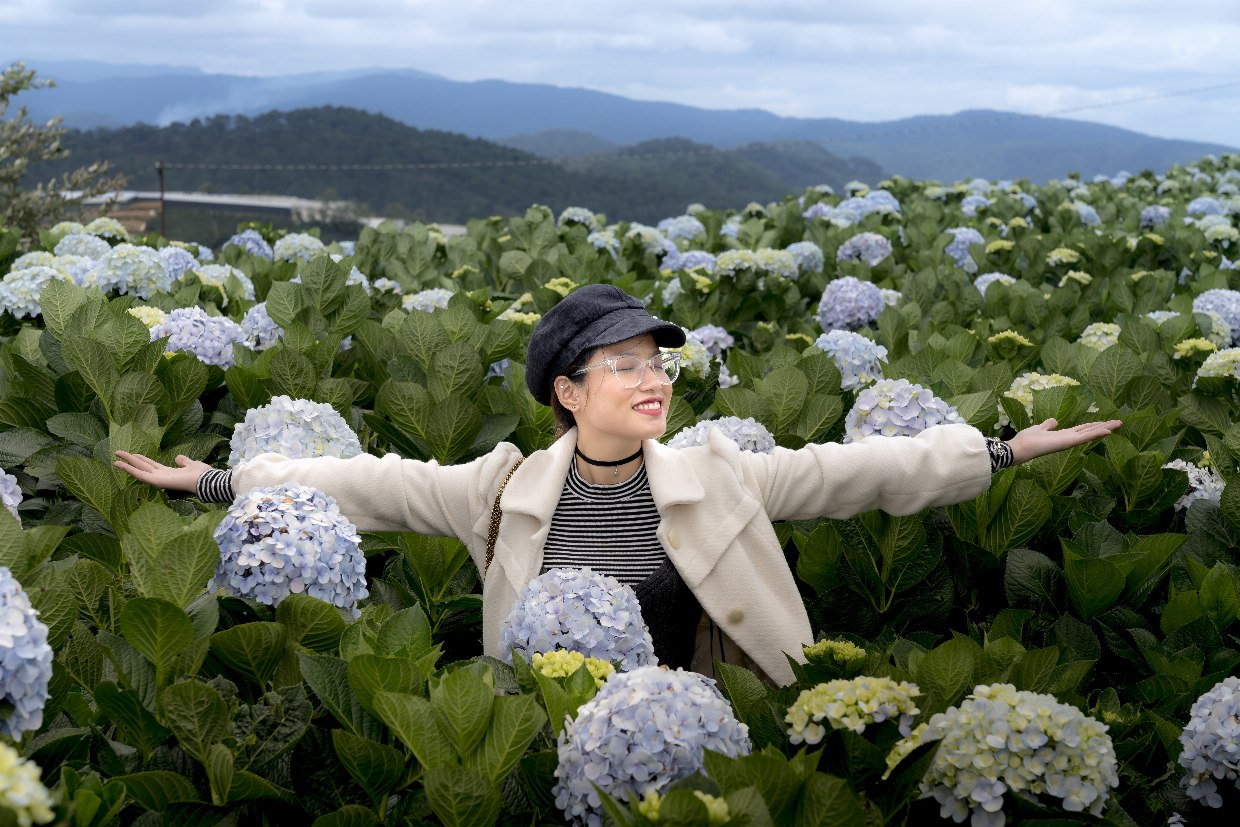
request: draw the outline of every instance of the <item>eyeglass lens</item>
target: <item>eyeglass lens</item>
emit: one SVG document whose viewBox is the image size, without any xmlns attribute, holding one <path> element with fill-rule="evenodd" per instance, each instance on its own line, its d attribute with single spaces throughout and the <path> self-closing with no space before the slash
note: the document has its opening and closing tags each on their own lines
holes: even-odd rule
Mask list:
<svg viewBox="0 0 1240 827">
<path fill-rule="evenodd" d="M 623 387 L 634 388 L 640 385 L 645 375 L 645 370 L 648 364 L 655 365 L 654 369 L 657 377 L 661 383 L 670 384 L 675 381 L 679 371 L 678 359 L 660 354 L 654 357 L 649 361 L 630 356 L 619 357 L 614 364 L 614 371 L 617 379 Z"/>
</svg>

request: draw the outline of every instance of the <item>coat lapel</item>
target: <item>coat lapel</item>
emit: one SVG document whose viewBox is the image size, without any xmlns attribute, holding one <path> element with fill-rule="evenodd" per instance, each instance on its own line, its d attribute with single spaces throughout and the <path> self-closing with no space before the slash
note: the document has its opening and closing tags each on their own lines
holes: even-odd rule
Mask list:
<svg viewBox="0 0 1240 827">
<path fill-rule="evenodd" d="M 547 449 L 535 452 L 525 459 L 509 481 L 501 498 L 502 516 L 495 561 L 501 563 L 511 585 L 519 594 L 538 573 L 542 560 L 542 548 L 549 531 L 551 520 L 561 495 L 576 441 L 576 430 L 572 429 Z"/>
</svg>

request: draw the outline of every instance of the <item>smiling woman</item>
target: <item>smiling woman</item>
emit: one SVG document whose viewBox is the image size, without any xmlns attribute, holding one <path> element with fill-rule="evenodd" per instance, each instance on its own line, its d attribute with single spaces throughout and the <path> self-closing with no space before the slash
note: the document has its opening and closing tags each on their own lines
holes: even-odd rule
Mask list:
<svg viewBox="0 0 1240 827">
<path fill-rule="evenodd" d="M 117 451 L 117 466 L 149 484 L 197 493 L 203 500 L 232 501 L 234 493 L 293 482 L 311 486 L 330 496 L 360 531 L 403 531 L 456 537 L 466 544 L 483 578 L 483 646 L 488 655 L 500 657 L 500 625 L 531 579 L 553 567 L 588 567 L 635 589 L 660 662 L 711 673 L 716 659 L 744 662 L 784 685 L 794 680 L 785 653 L 803 662 L 802 645 L 813 641 L 809 620 L 771 521 L 846 516 L 877 508 L 899 515 L 971 499 L 987 487 L 993 470 L 1105 436 L 1121 424 L 1113 420 L 1056 432 L 1054 419 L 1021 431 L 1007 443 L 988 439 L 966 423 L 932 426 L 914 437 L 873 438 L 850 444 L 809 444 L 800 449 L 753 454 L 713 429 L 705 444 L 677 450 L 660 443 L 679 367 L 677 354 L 663 350 L 685 344 L 685 330 L 649 315 L 642 303 L 610 284 L 579 287 L 543 316 L 529 341 L 525 382 L 536 401 L 554 407 L 562 434 L 552 446 L 525 456 L 505 442 L 474 462 L 449 467 L 390 455 L 296 459 L 269 453 L 247 460 L 228 473 L 179 456 L 174 469 L 137 454 Z"/>
</svg>

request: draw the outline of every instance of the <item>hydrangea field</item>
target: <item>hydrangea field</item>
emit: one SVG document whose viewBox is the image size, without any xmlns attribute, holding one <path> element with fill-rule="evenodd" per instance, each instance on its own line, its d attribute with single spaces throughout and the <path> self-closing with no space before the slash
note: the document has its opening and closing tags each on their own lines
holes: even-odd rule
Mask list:
<svg viewBox="0 0 1240 827">
<path fill-rule="evenodd" d="M 1233 823 L 1240 809 L 1240 263 L 1240 155 L 1169 170 L 1046 183 L 974 180 L 948 186 L 897 178 L 836 193 L 824 186 L 729 212 L 696 205 L 651 227 L 577 208 L 471 220 L 464 235 L 447 238 L 434 226 L 366 228 L 352 245 L 248 226 L 215 251 L 186 240 L 130 236 L 110 218 L 47 227 L 33 250 L 0 228 L 0 825 L 217 824 L 667 825 L 1184 824 Z M 529 452 L 551 443 L 554 423 L 523 386 L 523 347 L 540 316 L 580 284 L 613 282 L 689 331 L 665 440 L 675 448 L 702 445 L 715 427 L 749 451 L 890 438 L 957 421 L 999 437 L 1054 416 L 1062 426 L 1119 417 L 1125 425 L 1108 438 L 996 473 L 987 492 L 963 504 L 900 517 L 879 513 L 776 525 L 817 635 L 794 659 L 795 684 L 773 687 L 739 665 L 717 664 L 715 678 L 658 667 L 631 588 L 589 571 L 552 570 L 531 583 L 502 629 L 508 660 L 482 657 L 480 577 L 463 545 L 450 538 L 359 532 L 328 495 L 299 484 L 245 491 L 224 507 L 145 486 L 112 466 L 114 450 L 141 452 L 171 465 L 179 454 L 225 469 L 270 450 L 296 457 L 395 453 L 447 465 L 469 461 L 506 440 Z"/>
</svg>

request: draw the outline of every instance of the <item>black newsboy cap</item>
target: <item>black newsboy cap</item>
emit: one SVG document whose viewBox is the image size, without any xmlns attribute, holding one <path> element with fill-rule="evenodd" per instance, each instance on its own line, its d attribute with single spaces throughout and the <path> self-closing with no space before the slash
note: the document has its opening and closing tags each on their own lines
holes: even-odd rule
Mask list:
<svg viewBox="0 0 1240 827">
<path fill-rule="evenodd" d="M 685 332 L 677 325 L 657 319 L 649 314 L 642 303 L 614 285 L 588 284 L 571 293 L 543 316 L 536 327 L 527 350 L 525 379 L 530 392 L 537 401 L 545 405 L 551 405 L 552 380 L 566 371 L 579 355 L 590 349 L 617 343 L 638 335 L 651 333 L 659 347 L 681 347 L 685 342 Z"/>
</svg>

